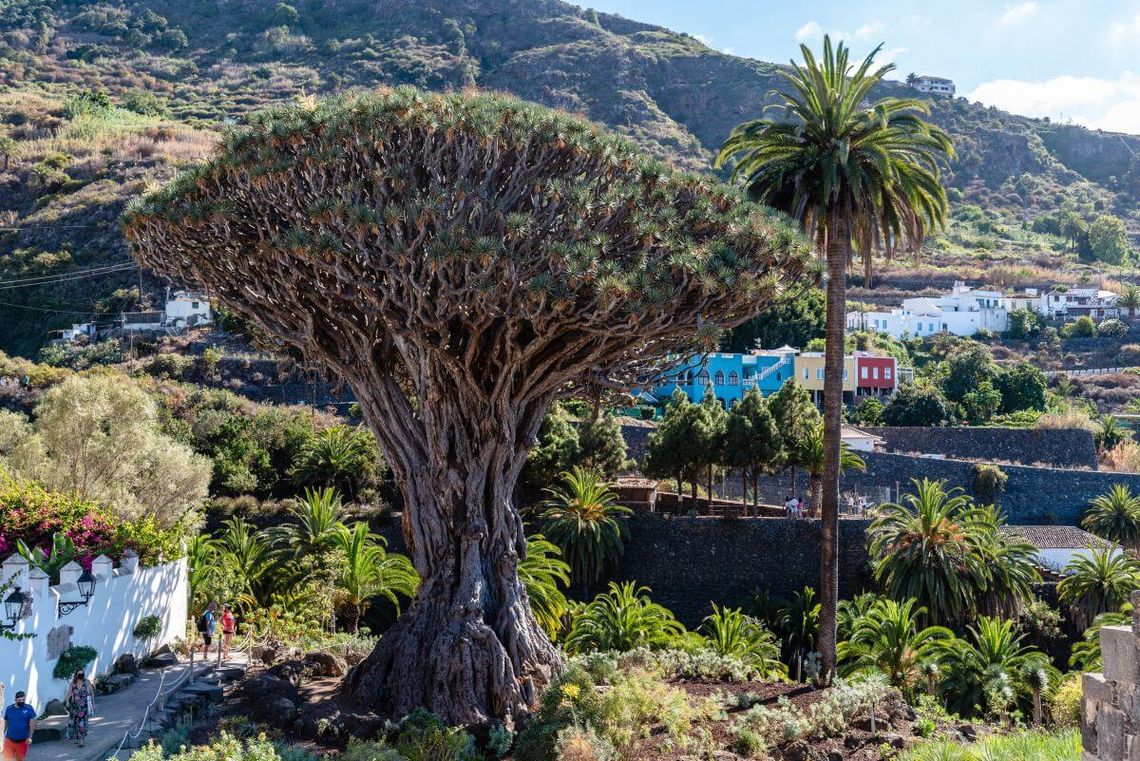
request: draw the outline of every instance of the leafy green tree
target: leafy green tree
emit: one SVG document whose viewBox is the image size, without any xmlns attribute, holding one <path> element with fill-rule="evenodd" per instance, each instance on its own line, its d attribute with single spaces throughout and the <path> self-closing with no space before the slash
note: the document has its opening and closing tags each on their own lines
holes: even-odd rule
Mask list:
<svg viewBox="0 0 1140 761">
<path fill-rule="evenodd" d="M 796 493 L 795 473 L 797 468 L 802 466 L 810 438 L 821 419 L 818 409 L 811 400 L 810 394 L 793 377 L 783 384 L 779 390 L 768 399 L 769 410 L 773 416 L 784 445 L 784 459 L 789 468 L 791 479 L 790 489 L 792 494 Z"/>
<path fill-rule="evenodd" d="M 826 308 L 825 295 L 821 288 L 807 287 L 791 293 L 769 309 L 729 332 L 723 340 L 721 346 L 722 351 L 735 352 L 745 352 L 759 348 L 771 349 L 786 345 L 803 348 L 810 340 L 823 338 Z"/>
<path fill-rule="evenodd" d="M 598 410 L 595 414 L 584 420 L 580 425 L 578 432 L 580 462 L 583 466 L 597 470 L 607 477 L 612 477 L 624 468 L 627 462 L 625 441 L 618 420 L 611 412 Z"/>
<path fill-rule="evenodd" d="M 571 471 L 562 474 L 562 485 L 546 489 L 550 497 L 540 505 L 539 519 L 543 535 L 560 548 L 563 557 L 570 567 L 573 581 L 581 585 L 584 593 L 590 583 L 598 580 L 606 567 L 617 560 L 624 552 L 623 541 L 629 532 L 622 517 L 631 513 L 629 509 L 616 503 L 617 498 L 598 471 L 575 466 Z"/>
<path fill-rule="evenodd" d="M 1121 264 L 1132 256 L 1132 250 L 1127 231 L 1124 221 L 1117 217 L 1109 215 L 1101 215 L 1088 228 L 1089 242 L 1093 255 L 1097 260 L 1113 264 Z"/>
<path fill-rule="evenodd" d="M 656 649 L 676 646 L 686 631 L 668 609 L 652 601 L 649 596 L 650 589 L 631 581 L 620 584 L 610 582 L 608 592 L 600 594 L 584 607 L 574 619 L 565 643 L 568 652 L 573 653 L 617 651 L 623 652 L 642 647 Z"/>
<path fill-rule="evenodd" d="M 553 641 L 562 625 L 562 619 L 570 607 L 561 587 L 568 587 L 570 583 L 570 568 L 561 558 L 561 550 L 539 533 L 528 537 L 527 556 L 519 564 L 520 579 L 525 586 L 532 611 Z"/>
<path fill-rule="evenodd" d="M 549 407 L 540 427 L 537 439 L 537 444 L 528 454 L 521 481 L 527 493 L 536 494 L 556 480 L 562 472 L 567 471 L 579 462 L 580 446 L 578 431 L 562 403 L 556 402 Z"/>
<path fill-rule="evenodd" d="M 1096 336 L 1096 324 L 1090 317 L 1082 315 L 1072 322 L 1064 325 L 1060 332 L 1062 337 L 1067 338 L 1090 338 Z"/>
<path fill-rule="evenodd" d="M 1043 411 L 1045 408 L 1047 380 L 1043 372 L 1037 368 L 1027 363 L 1020 363 L 1011 369 L 998 374 L 997 387 L 1001 394 L 1001 411 L 1009 413 L 1024 410 L 1034 410 Z"/>
<path fill-rule="evenodd" d="M 970 342 L 953 351 L 947 359 L 943 373 L 942 389 L 947 399 L 956 402 L 963 402 L 967 394 L 978 389 L 982 383 L 994 384 L 999 374 L 999 369 L 989 349 L 984 345 L 974 342 Z"/>
<path fill-rule="evenodd" d="M 883 413 L 886 407 L 881 400 L 873 396 L 866 398 L 855 407 L 852 416 L 852 420 L 857 424 L 869 426 L 880 426 L 884 424 Z"/>
<path fill-rule="evenodd" d="M 1082 236 L 1087 234 L 1087 224 L 1083 218 L 1075 212 L 1071 210 L 1063 210 L 1060 215 L 1060 229 L 1062 234 L 1070 244 L 1070 251 L 1076 254 L 1078 244 Z"/>
<path fill-rule="evenodd" d="M 987 423 L 997 414 L 1001 407 L 1003 399 L 1001 392 L 995 388 L 991 381 L 985 380 L 962 398 L 962 407 L 968 420 L 973 423 Z"/>
<path fill-rule="evenodd" d="M 420 580 L 409 559 L 401 554 L 386 552 L 384 538 L 370 532 L 367 522 L 359 521 L 347 526 L 338 522 L 332 535 L 333 546 L 340 551 L 339 572 L 335 578 L 337 604 L 349 631 L 356 633 L 366 605 L 372 597 L 383 597 L 399 608 L 400 599 L 413 597 Z"/>
<path fill-rule="evenodd" d="M 583 120 L 510 97 L 469 93 L 429 94 L 405 88 L 277 107 L 228 132 L 208 162 L 129 208 L 124 227 L 134 253 L 147 268 L 203 289 L 316 364 L 329 366 L 352 390 L 404 495 L 404 526 L 414 565 L 423 578 L 415 601 L 348 680 L 344 695 L 368 704 L 385 695 L 384 712 L 400 714 L 422 705 L 453 725 L 521 714 L 563 661 L 530 610 L 516 565 L 525 554 L 525 536 L 514 503 L 518 476 L 549 404 L 581 388 L 632 387 L 670 360 L 705 348 L 718 328 L 731 328 L 770 304 L 810 269 L 805 242 L 787 223 L 706 177 L 669 171 L 624 141 Z"/>
<path fill-rule="evenodd" d="M 922 665 L 927 662 L 938 660 L 942 643 L 953 638 L 953 632 L 943 627 L 922 627 L 919 622 L 925 612 L 912 598 L 901 602 L 879 598 L 865 614 L 855 622 L 848 641 L 839 642 L 840 673 L 844 676 L 859 674 L 883 674 L 891 685 L 900 689 L 908 699 L 913 700 L 916 688 L 923 682 Z"/>
<path fill-rule="evenodd" d="M 1083 629 L 1101 613 L 1117 612 L 1140 582 L 1140 564 L 1119 550 L 1105 549 L 1093 549 L 1086 553 L 1082 553 L 1073 557 L 1064 570 L 1065 576 L 1057 586 L 1058 600 L 1069 607 L 1078 626 Z"/>
<path fill-rule="evenodd" d="M 826 259 L 828 269 L 824 406 L 826 450 L 821 540 L 822 662 L 824 681 L 829 681 L 835 669 L 835 617 L 838 598 L 838 531 L 842 384 L 847 268 L 854 252 L 864 260 L 864 283 L 871 283 L 872 255 L 875 245 L 917 247 L 930 227 L 944 222 L 949 207 L 940 178 L 940 165 L 953 151 L 948 135 L 922 120 L 930 108 L 923 100 L 888 97 L 868 102 L 874 88 L 894 66 L 873 67 L 878 47 L 858 66 L 851 65 L 846 45 L 834 46 L 825 35 L 822 58 L 818 60 L 807 46 L 801 46 L 803 61 L 779 72 L 787 85 L 776 93 L 782 113 L 776 118 L 762 118 L 738 125 L 719 151 L 717 166 L 733 160 L 733 177 L 742 180 L 752 197 L 793 214 L 813 239 L 827 242 Z"/>
<path fill-rule="evenodd" d="M 1140 500 L 1125 484 L 1114 484 L 1107 493 L 1094 498 L 1082 519 L 1081 525 L 1093 534 L 1117 543 L 1134 551 L 1140 552 Z"/>
<path fill-rule="evenodd" d="M 1043 324 L 1041 317 L 1036 313 L 1028 309 L 1014 309 L 1009 312 L 1008 319 L 1008 329 L 1006 333 L 1006 337 L 1018 340 L 1026 340 L 1035 338 L 1040 335 Z"/>
<path fill-rule="evenodd" d="M 698 631 L 704 637 L 707 647 L 720 655 L 738 658 L 748 666 L 757 671 L 759 679 L 777 679 L 786 676 L 786 666 L 779 661 L 780 648 L 773 634 L 765 628 L 761 622 L 737 609 L 722 607 L 712 604 L 713 612 L 704 619 Z"/>
<path fill-rule="evenodd" d="M 746 483 L 751 484 L 754 507 L 758 505 L 759 498 L 758 485 L 760 473 L 771 471 L 781 463 L 784 454 L 783 441 L 775 420 L 758 388 L 752 387 L 744 394 L 740 402 L 730 409 L 725 426 L 723 448 L 725 466 L 742 469 Z"/>
<path fill-rule="evenodd" d="M 18 150 L 18 146 L 14 138 L 6 135 L 0 135 L 0 158 L 2 158 L 2 171 L 6 172 L 9 171 L 11 160 L 19 155 Z"/>
<path fill-rule="evenodd" d="M 896 394 L 888 401 L 883 410 L 883 422 L 889 426 L 933 426 L 942 425 L 952 420 L 952 413 L 942 392 L 935 386 L 908 384 L 902 386 Z"/>
<path fill-rule="evenodd" d="M 669 400 L 661 422 L 656 431 L 650 434 L 643 469 L 646 475 L 655 478 L 676 478 L 678 495 L 682 494 L 682 481 L 690 481 L 692 498 L 695 503 L 699 463 L 693 444 L 699 435 L 702 423 L 702 412 L 699 406 L 692 404 L 684 392 L 677 388 Z"/>
<path fill-rule="evenodd" d="M 944 689 L 950 710 L 963 716 L 976 716 L 983 713 L 1001 716 L 1016 699 L 1029 700 L 1032 690 L 1024 677 L 1031 668 L 1042 668 L 1052 675 L 1056 674 L 1045 655 L 1022 644 L 1022 637 L 1015 632 L 1013 621 L 981 616 L 976 625 L 967 627 L 967 637 L 942 643 L 942 658 L 945 669 Z"/>
<path fill-rule="evenodd" d="M 724 459 L 724 437 L 728 416 L 722 401 L 716 397 L 712 385 L 708 385 L 698 407 L 699 415 L 695 439 L 688 443 L 694 450 L 695 464 L 705 471 L 708 498 L 710 505 L 714 495 L 714 475 Z"/>
</svg>

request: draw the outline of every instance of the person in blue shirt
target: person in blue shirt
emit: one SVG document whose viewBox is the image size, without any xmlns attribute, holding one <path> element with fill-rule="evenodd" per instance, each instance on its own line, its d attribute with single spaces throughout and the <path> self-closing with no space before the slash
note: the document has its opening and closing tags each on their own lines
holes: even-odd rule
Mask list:
<svg viewBox="0 0 1140 761">
<path fill-rule="evenodd" d="M 214 612 L 217 604 L 211 601 L 198 621 L 197 629 L 203 640 L 203 654 L 208 655 L 216 625 Z"/>
<path fill-rule="evenodd" d="M 26 695 L 22 690 L 15 694 L 15 702 L 6 708 L 3 715 L 6 727 L 2 751 L 0 751 L 0 759 L 7 761 L 24 761 L 35 730 L 35 721 L 37 714 L 34 708 L 25 702 Z"/>
</svg>

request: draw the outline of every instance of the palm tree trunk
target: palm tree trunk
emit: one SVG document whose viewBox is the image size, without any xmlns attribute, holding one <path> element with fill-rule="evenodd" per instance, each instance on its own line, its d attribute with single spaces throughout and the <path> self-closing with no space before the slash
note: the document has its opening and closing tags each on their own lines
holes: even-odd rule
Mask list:
<svg viewBox="0 0 1140 761">
<path fill-rule="evenodd" d="M 1038 689 L 1033 689 L 1033 704 L 1032 708 L 1033 716 L 1033 725 L 1039 727 L 1042 723 L 1042 704 L 1041 691 Z"/>
<path fill-rule="evenodd" d="M 850 238 L 847 222 L 837 208 L 830 213 L 827 241 L 827 306 L 825 331 L 824 406 L 824 456 L 820 510 L 820 546 L 821 558 L 819 638 L 819 650 L 821 658 L 821 682 L 829 685 L 836 671 L 836 615 L 838 599 L 838 528 L 840 449 L 843 391 L 843 376 L 845 344 L 845 277 L 850 254 Z"/>
<path fill-rule="evenodd" d="M 823 486 L 823 481 L 821 475 L 813 475 L 810 480 L 810 499 L 813 516 L 820 513 L 822 500 Z"/>
</svg>

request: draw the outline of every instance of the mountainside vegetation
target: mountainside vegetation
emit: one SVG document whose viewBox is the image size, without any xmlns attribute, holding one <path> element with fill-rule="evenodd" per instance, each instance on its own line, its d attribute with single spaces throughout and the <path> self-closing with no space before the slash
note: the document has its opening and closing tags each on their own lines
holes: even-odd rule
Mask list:
<svg viewBox="0 0 1140 761">
<path fill-rule="evenodd" d="M 433 90 L 475 87 L 503 91 L 586 116 L 629 136 L 652 154 L 684 168 L 711 172 L 713 154 L 737 123 L 762 111 L 776 82 L 777 65 L 721 53 L 682 33 L 553 0 L 394 0 L 381 4 L 359 0 L 222 0 L 128 0 L 119 4 L 70 0 L 0 0 L 0 325 L 0 350 L 33 356 L 52 329 L 155 305 L 164 284 L 132 269 L 118 221 L 126 201 L 203 156 L 225 126 L 266 105 L 385 85 L 411 84 Z M 1102 216 L 1119 217 L 1134 241 L 1140 229 L 1140 137 L 1102 133 L 1013 115 L 958 99 L 934 99 L 932 121 L 950 132 L 957 150 L 947 174 L 954 219 L 945 234 L 931 238 L 924 262 L 969 276 L 1008 263 L 1007 280 L 1078 265 L 1080 233 Z M 905 84 L 888 82 L 879 94 L 915 95 Z M 94 267 L 113 268 L 79 276 Z"/>
</svg>

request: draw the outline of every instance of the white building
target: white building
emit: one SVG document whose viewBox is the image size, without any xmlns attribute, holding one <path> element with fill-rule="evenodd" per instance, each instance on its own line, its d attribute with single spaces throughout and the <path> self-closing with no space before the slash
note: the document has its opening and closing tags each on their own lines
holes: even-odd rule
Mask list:
<svg viewBox="0 0 1140 761">
<path fill-rule="evenodd" d="M 920 92 L 930 94 L 953 97 L 957 91 L 954 82 L 949 79 L 925 75 L 918 77 L 909 83 L 913 87 Z"/>
<path fill-rule="evenodd" d="M 165 307 L 165 322 L 167 326 L 179 328 L 184 327 L 209 324 L 213 321 L 210 301 L 203 295 L 185 291 L 177 291 L 172 297 L 168 297 Z"/>
<path fill-rule="evenodd" d="M 1093 550 L 1108 550 L 1111 556 L 1122 553 L 1123 549 L 1119 546 L 1074 526 L 1050 525 L 1013 525 L 1001 527 L 1002 533 L 1019 535 L 1034 546 L 1036 564 L 1056 573 L 1063 573 L 1067 565 L 1078 556 L 1091 556 Z"/>
<path fill-rule="evenodd" d="M 1008 329 L 1008 310 L 1000 291 L 974 289 L 961 282 L 956 282 L 950 292 L 940 297 L 918 297 L 904 300 L 901 307 L 888 311 L 848 313 L 847 325 L 849 329 L 870 330 L 887 333 L 895 338 L 912 337 L 926 337 L 944 332 L 962 336 L 972 336 L 982 330 L 1001 332 Z"/>
<path fill-rule="evenodd" d="M 1097 288 L 1073 288 L 1066 290 L 1054 290 L 1044 295 L 1040 312 L 1048 318 L 1088 316 L 1096 321 L 1119 317 L 1120 310 L 1117 304 L 1119 296 L 1115 292 Z"/>
</svg>

